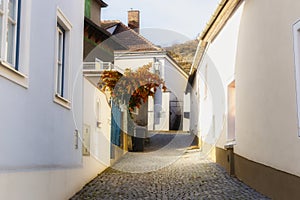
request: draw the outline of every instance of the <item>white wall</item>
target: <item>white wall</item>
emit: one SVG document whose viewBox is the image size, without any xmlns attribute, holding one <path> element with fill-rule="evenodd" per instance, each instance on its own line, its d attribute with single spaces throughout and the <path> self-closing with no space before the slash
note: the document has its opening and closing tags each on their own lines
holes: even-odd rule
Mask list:
<svg viewBox="0 0 300 200">
<path fill-rule="evenodd" d="M 153 64 L 154 60 L 152 57 L 144 58 L 140 58 L 136 59 L 136 57 L 126 57 L 126 55 L 121 55 L 123 54 L 115 56 L 114 64 L 119 67 L 123 69 L 129 68 L 134 69 L 136 69 L 143 66 L 144 65 L 149 64 L 151 61 Z"/>
<path fill-rule="evenodd" d="M 104 166 L 99 163 L 100 162 L 91 157 L 90 158 L 84 157 L 82 161 L 82 165 L 72 168 L 49 169 L 37 170 L 20 171 L 0 172 L 0 199 L 19 200 L 61 200 L 68 199 L 81 189 L 81 188 L 93 178 L 101 171 L 104 169 Z"/>
<path fill-rule="evenodd" d="M 154 114 L 154 98 L 150 96 L 148 98 L 148 130 L 151 131 L 155 129 L 154 126 L 155 121 L 154 116 L 155 112 Z"/>
<path fill-rule="evenodd" d="M 90 156 L 96 159 L 103 165 L 107 168 L 110 164 L 110 143 L 111 135 L 110 137 L 111 129 L 111 111 L 110 107 L 107 102 L 105 94 L 101 92 L 90 82 L 89 82 L 88 78 L 84 78 L 84 125 L 90 127 L 91 132 L 90 133 Z M 97 122 L 101 122 L 100 127 L 97 126 Z M 97 112 L 97 102 L 99 106 L 99 110 Z"/>
<path fill-rule="evenodd" d="M 169 130 L 169 105 L 170 93 L 168 92 L 161 92 L 159 89 L 155 96 L 154 105 L 154 130 L 167 131 Z M 159 99 L 159 101 L 156 100 Z"/>
<path fill-rule="evenodd" d="M 233 81 L 232 75 L 235 70 L 236 98 L 236 144 L 234 148 L 235 153 L 248 159 L 298 176 L 300 175 L 300 164 L 299 153 L 300 149 L 298 132 L 295 72 L 294 54 L 293 50 L 294 46 L 293 35 L 292 29 L 294 23 L 300 19 L 299 11 L 298 9 L 300 5 L 298 1 L 289 0 L 284 2 L 279 0 L 272 1 L 272 7 L 267 1 L 252 0 L 254 1 L 245 1 L 243 9 L 235 13 L 217 37 L 209 47 L 208 54 L 215 63 L 215 65 L 221 75 L 221 79 L 224 84 L 224 90 L 226 95 L 228 82 Z M 227 126 L 222 133 L 217 145 L 222 148 L 227 139 L 225 132 Z M 240 15 L 241 21 L 240 25 L 231 26 L 231 24 L 238 14 Z M 224 34 L 228 30 L 237 30 L 231 34 Z M 231 39 L 236 37 L 238 40 Z M 242 10 L 242 15 L 239 14 Z"/>
<path fill-rule="evenodd" d="M 84 1 L 82 0 L 71 3 L 65 0 L 43 1 L 27 0 L 22 2 L 20 57 L 20 71 L 28 76 L 29 83 L 27 89 L 16 84 L 0 76 L 0 91 L 1 95 L 0 102 L 0 138 L 0 158 L 0 199 L 8 199 L 13 200 L 68 199 L 98 173 L 106 167 L 92 157 L 82 157 L 80 139 L 78 142 L 79 148 L 75 150 L 75 138 L 74 133 L 76 129 L 82 134 L 83 115 L 82 58 L 82 50 Z M 54 102 L 54 77 L 57 13 L 58 7 L 72 25 L 70 33 L 70 69 L 69 74 L 71 109 L 66 108 Z"/>
<path fill-rule="evenodd" d="M 181 122 L 180 128 L 181 130 L 189 124 L 189 120 L 188 119 L 184 119 L 184 104 L 189 104 L 189 98 L 187 102 L 185 102 L 185 97 L 184 99 L 185 93 L 185 91 L 187 82 L 187 78 L 183 75 L 181 71 L 179 71 L 169 59 L 166 59 L 164 70 L 164 79 L 166 83 L 166 85 L 168 89 L 172 94 L 173 98 L 176 97 L 176 100 L 179 101 L 180 107 L 180 113 L 182 117 Z"/>
<path fill-rule="evenodd" d="M 228 142 L 227 135 L 227 86 L 234 80 L 235 72 L 235 67 L 237 47 L 239 27 L 243 9 L 243 5 L 241 5 L 231 18 L 228 21 L 225 26 L 220 32 L 214 40 L 210 43 L 201 63 L 198 68 L 193 89 L 193 103 L 198 102 L 199 106 L 199 110 L 193 110 L 193 104 L 191 110 L 194 112 L 200 112 L 198 119 L 193 119 L 192 129 L 197 129 L 200 135 L 199 135 L 206 143 L 213 144 L 221 148 Z M 197 113 L 193 113 L 191 117 L 197 118 Z"/>
<path fill-rule="evenodd" d="M 300 19 L 299 9 L 300 1 L 289 0 L 285 1 L 276 0 L 272 2 L 272 7 L 267 1 L 246 1 L 240 29 L 239 43 L 237 57 L 236 93 L 237 97 L 236 122 L 237 144 L 235 148 L 236 153 L 256 162 L 293 174 L 300 176 L 300 141 L 298 135 L 297 112 L 295 72 L 295 68 L 293 46 L 294 45 L 292 28 L 294 23 Z"/>
<path fill-rule="evenodd" d="M 190 99 L 190 120 L 189 131 L 195 135 L 201 136 L 200 135 L 200 128 L 198 128 L 199 124 L 199 121 L 198 121 L 200 109 L 199 108 L 200 99 L 199 94 L 200 87 L 199 83 L 201 79 L 200 73 L 196 72 L 198 73 L 195 76 L 195 77 L 194 81 L 191 86 L 192 87 L 190 93 L 189 91 Z"/>
<path fill-rule="evenodd" d="M 0 77 L 0 91 L 3 95 L 0 100 L 1 139 L 0 144 L 1 148 L 0 155 L 0 169 L 7 170 L 11 169 L 15 170 L 32 169 L 48 167 L 70 167 L 81 165 L 81 149 L 75 149 L 74 138 L 75 128 L 81 133 L 82 127 L 82 76 L 77 76 L 81 71 L 82 56 L 83 20 L 83 9 L 84 1 L 79 1 L 71 5 L 68 1 L 54 1 L 44 2 L 33 0 L 31 1 L 22 1 L 22 11 L 25 21 L 22 21 L 21 33 L 21 40 L 20 65 L 28 68 L 29 85 L 28 90 L 8 80 Z M 72 25 L 70 41 L 71 45 L 70 52 L 70 97 L 72 108 L 69 110 L 53 102 L 54 90 L 54 75 L 56 28 L 56 19 L 57 7 L 59 7 Z M 26 30 L 25 35 L 23 35 L 23 30 Z"/>
<path fill-rule="evenodd" d="M 190 125 L 190 115 L 191 109 L 190 104 L 191 100 L 190 98 L 190 94 L 185 94 L 184 97 L 183 108 L 183 112 L 186 113 L 187 116 L 184 116 L 183 114 L 183 131 L 189 131 Z"/>
</svg>

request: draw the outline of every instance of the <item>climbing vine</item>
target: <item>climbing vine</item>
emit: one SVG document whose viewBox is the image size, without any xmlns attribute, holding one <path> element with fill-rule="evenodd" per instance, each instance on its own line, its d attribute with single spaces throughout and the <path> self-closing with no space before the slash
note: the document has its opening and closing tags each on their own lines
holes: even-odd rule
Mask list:
<svg viewBox="0 0 300 200">
<path fill-rule="evenodd" d="M 111 96 L 112 100 L 119 105 L 125 102 L 128 106 L 129 111 L 132 112 L 136 108 L 140 108 L 140 106 L 148 100 L 148 95 L 153 97 L 156 92 L 158 87 L 161 87 L 165 92 L 166 88 L 165 83 L 161 77 L 157 74 L 151 73 L 149 69 L 153 66 L 150 62 L 149 64 L 143 66 L 134 71 L 130 69 L 126 69 L 123 75 L 116 71 L 108 70 L 104 71 L 101 75 L 100 80 L 97 86 L 103 91 L 109 91 Z"/>
</svg>

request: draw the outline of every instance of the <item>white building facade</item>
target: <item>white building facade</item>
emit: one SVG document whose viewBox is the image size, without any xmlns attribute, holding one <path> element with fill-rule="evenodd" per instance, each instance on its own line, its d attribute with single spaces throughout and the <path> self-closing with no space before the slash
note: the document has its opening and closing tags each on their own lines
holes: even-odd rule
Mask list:
<svg viewBox="0 0 300 200">
<path fill-rule="evenodd" d="M 70 197 L 99 172 L 104 166 L 92 158 L 82 157 L 83 109 L 83 82 L 82 73 L 84 1 L 69 2 L 64 0 L 44 1 L 28 0 L 24 1 L 20 0 L 12 1 L 5 0 L 0 2 L 0 16 L 1 24 L 0 43 L 1 49 L 0 58 L 0 90 L 1 94 L 0 103 L 1 149 L 0 170 L 0 199 L 66 199 Z"/>
<path fill-rule="evenodd" d="M 153 65 L 151 72 L 159 74 L 165 82 L 168 91 L 164 92 L 159 88 L 154 98 L 150 97 L 148 103 L 148 131 L 158 131 L 181 130 L 188 131 L 189 125 L 189 117 L 187 113 L 189 112 L 189 101 L 185 101 L 185 89 L 187 81 L 187 74 L 180 68 L 176 62 L 172 60 L 166 52 L 162 51 L 151 51 L 145 52 L 141 51 L 137 52 L 117 51 L 115 53 L 115 65 L 123 69 L 130 68 L 134 70 L 150 63 Z"/>
<path fill-rule="evenodd" d="M 299 116 L 299 82 L 299 22 L 300 16 L 297 10 L 299 2 L 293 0 L 287 1 L 272 1 L 272 5 L 265 1 L 246 1 L 232 0 L 228 1 L 222 0 L 202 34 L 192 71 L 196 73 L 190 92 L 191 96 L 191 130 L 198 133 L 202 150 L 214 160 L 226 168 L 230 174 L 234 175 L 250 186 L 274 199 L 299 199 L 300 194 L 298 189 L 300 185 L 299 170 Z"/>
<path fill-rule="evenodd" d="M 231 92 L 230 87 L 235 85 L 235 74 L 236 58 L 238 39 L 239 27 L 243 9 L 243 5 L 240 5 L 217 36 L 218 37 L 210 38 L 208 43 L 206 43 L 206 49 L 203 53 L 197 69 L 191 92 L 191 103 L 192 107 L 191 120 L 192 120 L 190 128 L 192 132 L 197 133 L 198 137 L 205 143 L 222 148 L 226 145 L 235 143 L 235 137 L 234 130 L 229 130 L 234 119 L 230 119 L 236 114 L 232 113 L 235 109 L 235 105 L 231 106 L 234 102 L 231 102 L 236 98 L 230 98 Z"/>
<path fill-rule="evenodd" d="M 84 128 L 82 140 L 83 140 L 83 153 L 84 157 L 97 160 L 102 168 L 98 172 L 102 171 L 111 165 L 123 156 L 127 151 L 127 141 L 124 135 L 123 136 L 125 129 L 122 123 L 118 124 L 121 130 L 118 134 L 120 146 L 113 144 L 112 137 L 112 119 L 115 117 L 112 112 L 112 107 L 110 97 L 110 93 L 101 91 L 98 87 L 98 84 L 101 78 L 101 74 L 105 70 L 116 70 L 114 65 L 109 62 L 103 62 L 97 58 L 95 62 L 84 62 L 83 66 L 84 76 L 83 83 L 84 87 L 83 89 L 84 93 L 83 97 L 84 113 L 83 124 Z M 118 69 L 120 73 L 125 73 L 119 69 Z M 124 112 L 121 112 L 123 117 L 124 119 Z"/>
</svg>

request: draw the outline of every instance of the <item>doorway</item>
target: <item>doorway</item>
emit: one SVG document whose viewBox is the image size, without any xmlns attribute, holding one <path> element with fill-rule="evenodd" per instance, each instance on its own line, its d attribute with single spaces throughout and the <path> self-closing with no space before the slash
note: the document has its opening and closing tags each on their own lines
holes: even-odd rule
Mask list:
<svg viewBox="0 0 300 200">
<path fill-rule="evenodd" d="M 169 130 L 182 130 L 182 114 L 183 102 L 178 100 L 176 96 L 172 93 L 171 94 L 169 104 L 169 115 L 170 113 L 169 120 Z"/>
</svg>

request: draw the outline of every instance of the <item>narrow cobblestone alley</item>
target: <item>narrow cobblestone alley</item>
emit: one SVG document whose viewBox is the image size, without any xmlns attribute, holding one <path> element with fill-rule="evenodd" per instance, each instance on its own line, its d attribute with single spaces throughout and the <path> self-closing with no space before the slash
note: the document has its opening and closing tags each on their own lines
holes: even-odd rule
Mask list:
<svg viewBox="0 0 300 200">
<path fill-rule="evenodd" d="M 118 162 L 113 166 L 102 173 L 84 187 L 84 188 L 71 198 L 71 200 L 102 199 L 163 199 L 218 199 L 222 200 L 227 199 L 268 199 L 252 189 L 238 180 L 229 176 L 223 169 L 216 164 L 207 160 L 200 159 L 199 150 L 192 150 L 188 148 L 193 138 L 188 134 L 180 133 L 182 134 L 157 134 L 151 137 L 151 141 L 149 145 L 145 147 L 145 152 L 141 153 L 135 153 L 129 152 Z"/>
</svg>

